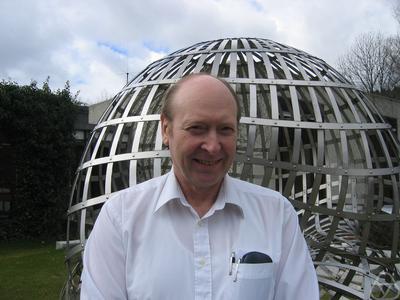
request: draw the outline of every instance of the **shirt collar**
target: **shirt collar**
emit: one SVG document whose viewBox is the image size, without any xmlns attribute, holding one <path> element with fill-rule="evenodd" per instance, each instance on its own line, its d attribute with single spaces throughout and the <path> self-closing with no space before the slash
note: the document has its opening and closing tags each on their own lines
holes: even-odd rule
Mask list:
<svg viewBox="0 0 400 300">
<path fill-rule="evenodd" d="M 171 169 L 171 170 L 167 175 L 167 177 L 159 198 L 156 205 L 154 212 L 158 210 L 163 206 L 170 201 L 174 199 L 183 199 L 184 197 L 179 184 L 176 179 L 173 169 Z"/>
<path fill-rule="evenodd" d="M 223 182 L 214 206 L 214 210 L 219 210 L 224 209 L 226 204 L 231 204 L 235 206 L 239 209 L 242 216 L 244 215 L 243 210 L 243 206 L 242 202 L 240 198 L 240 194 L 236 191 L 235 186 L 233 180 L 229 175 L 225 175 Z M 187 203 L 179 184 L 175 176 L 173 168 L 167 175 L 167 177 L 159 198 L 156 205 L 154 212 L 158 211 L 160 208 L 172 200 L 176 199 L 180 199 L 182 203 Z"/>
<path fill-rule="evenodd" d="M 242 202 L 240 198 L 240 195 L 236 190 L 234 183 L 232 179 L 229 175 L 225 175 L 221 188 L 216 201 L 215 205 L 214 205 L 216 210 L 221 209 L 223 209 L 226 204 L 231 204 L 239 208 L 242 214 L 243 214 L 243 206 Z"/>
</svg>

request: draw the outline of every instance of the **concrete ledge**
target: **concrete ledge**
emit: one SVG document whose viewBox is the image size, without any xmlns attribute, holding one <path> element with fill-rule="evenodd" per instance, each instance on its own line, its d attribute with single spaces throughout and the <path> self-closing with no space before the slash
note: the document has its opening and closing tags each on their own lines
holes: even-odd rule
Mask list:
<svg viewBox="0 0 400 300">
<path fill-rule="evenodd" d="M 67 248 L 67 241 L 56 241 L 56 250 L 62 250 Z M 72 240 L 68 242 L 70 246 L 76 246 L 74 245 L 80 244 L 80 240 Z"/>
</svg>

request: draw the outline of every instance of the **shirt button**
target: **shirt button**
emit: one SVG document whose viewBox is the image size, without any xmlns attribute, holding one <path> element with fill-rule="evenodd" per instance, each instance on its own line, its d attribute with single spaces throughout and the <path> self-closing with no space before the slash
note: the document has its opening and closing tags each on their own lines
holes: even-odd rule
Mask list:
<svg viewBox="0 0 400 300">
<path fill-rule="evenodd" d="M 203 223 L 201 220 L 197 222 L 197 224 L 200 228 L 203 224 Z"/>
<path fill-rule="evenodd" d="M 200 266 L 203 267 L 205 266 L 206 262 L 205 258 L 201 258 L 199 262 Z"/>
</svg>

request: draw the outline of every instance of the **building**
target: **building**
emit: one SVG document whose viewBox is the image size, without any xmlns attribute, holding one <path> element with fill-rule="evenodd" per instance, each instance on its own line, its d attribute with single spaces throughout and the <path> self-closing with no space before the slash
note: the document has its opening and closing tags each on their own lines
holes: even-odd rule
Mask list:
<svg viewBox="0 0 400 300">
<path fill-rule="evenodd" d="M 370 96 L 379 111 L 388 123 L 392 126 L 392 130 L 395 132 L 398 139 L 400 142 L 400 99 L 395 99 L 375 94 L 371 94 Z"/>
</svg>

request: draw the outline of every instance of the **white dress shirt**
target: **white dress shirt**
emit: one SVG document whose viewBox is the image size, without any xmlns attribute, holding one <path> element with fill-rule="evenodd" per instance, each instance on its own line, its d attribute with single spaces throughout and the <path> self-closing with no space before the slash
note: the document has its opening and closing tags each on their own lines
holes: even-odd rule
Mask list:
<svg viewBox="0 0 400 300">
<path fill-rule="evenodd" d="M 312 300 L 320 299 L 316 274 L 305 241 L 299 227 L 296 213 L 289 201 L 278 192 L 226 176 L 216 201 L 208 213 L 201 218 L 187 202 L 173 173 L 173 172 L 132 187 L 118 193 L 104 205 L 86 244 L 83 261 L 84 265 L 82 276 L 81 299 L 197 299 L 269 299 L 283 300 L 301 299 Z M 272 263 L 245 264 L 237 264 L 239 258 L 250 251 L 258 251 L 270 256 Z M 231 265 L 231 255 L 234 251 L 237 263 Z"/>
</svg>

